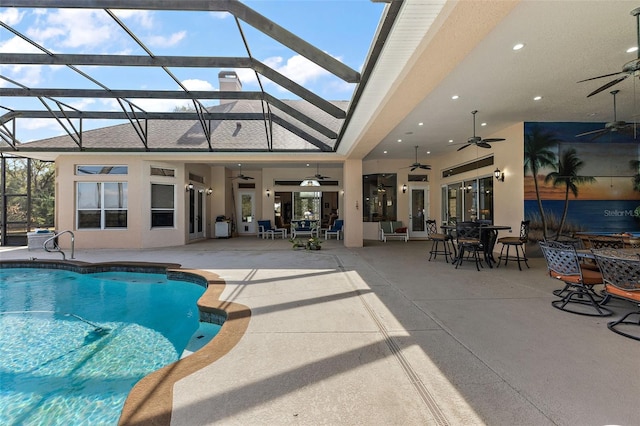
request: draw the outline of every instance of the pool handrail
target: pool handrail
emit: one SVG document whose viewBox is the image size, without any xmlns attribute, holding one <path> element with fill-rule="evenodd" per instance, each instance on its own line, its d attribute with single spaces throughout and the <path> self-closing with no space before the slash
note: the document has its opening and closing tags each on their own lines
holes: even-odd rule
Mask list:
<svg viewBox="0 0 640 426">
<path fill-rule="evenodd" d="M 59 246 L 56 241 L 59 236 L 68 233 L 71 235 L 71 259 L 74 259 L 74 247 L 75 237 L 74 233 L 70 230 L 66 230 L 54 234 L 54 235 L 43 242 L 43 249 L 48 252 L 61 252 L 63 260 L 66 260 L 66 256 L 63 250 Z M 47 243 L 54 240 L 54 250 L 47 248 Z"/>
</svg>

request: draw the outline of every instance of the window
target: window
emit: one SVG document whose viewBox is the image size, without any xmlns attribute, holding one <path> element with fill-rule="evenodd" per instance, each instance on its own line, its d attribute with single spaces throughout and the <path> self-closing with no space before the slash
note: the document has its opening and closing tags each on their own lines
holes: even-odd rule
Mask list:
<svg viewBox="0 0 640 426">
<path fill-rule="evenodd" d="M 92 229 L 127 228 L 127 182 L 79 182 L 77 185 L 77 229 Z"/>
<path fill-rule="evenodd" d="M 174 177 L 175 175 L 175 170 L 173 169 L 164 168 L 160 167 L 156 167 L 152 166 L 150 170 L 151 177 L 152 176 L 163 176 Z"/>
<path fill-rule="evenodd" d="M 111 165 L 107 166 L 103 165 L 76 165 L 76 175 L 128 175 L 128 167 L 119 165 Z"/>
<path fill-rule="evenodd" d="M 488 176 L 466 181 L 449 184 L 443 187 L 443 203 L 442 220 L 446 222 L 455 221 L 472 221 L 479 220 L 493 222 L 493 181 L 492 176 Z"/>
<path fill-rule="evenodd" d="M 314 191 L 306 191 L 302 192 L 293 192 L 293 203 L 294 207 L 293 216 L 293 220 L 321 220 L 321 199 L 322 193 Z"/>
<path fill-rule="evenodd" d="M 151 228 L 166 227 L 174 227 L 175 207 L 175 185 L 167 184 L 151 184 Z"/>
<path fill-rule="evenodd" d="M 397 174 L 371 174 L 363 176 L 363 222 L 371 222 L 397 220 Z"/>
</svg>

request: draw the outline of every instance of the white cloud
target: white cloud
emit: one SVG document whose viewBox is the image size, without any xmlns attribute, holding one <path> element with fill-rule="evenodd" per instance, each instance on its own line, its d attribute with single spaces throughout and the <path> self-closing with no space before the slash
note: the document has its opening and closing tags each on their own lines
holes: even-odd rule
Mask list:
<svg viewBox="0 0 640 426">
<path fill-rule="evenodd" d="M 150 45 L 154 47 L 169 47 L 173 46 L 177 44 L 186 37 L 186 31 L 179 31 L 181 32 L 174 33 L 168 36 L 159 35 L 155 35 L 149 36 L 145 38 Z"/>
<path fill-rule="evenodd" d="M 45 46 L 58 44 L 64 47 L 79 48 L 86 46 L 99 46 L 114 42 L 118 34 L 118 29 L 116 24 L 104 11 L 96 10 L 62 9 L 42 16 L 44 17 L 39 26 L 30 28 L 26 33 L 32 38 Z"/>
<path fill-rule="evenodd" d="M 0 42 L 0 53 L 42 53 L 42 51 L 18 36 L 14 36 L 5 42 Z"/>
<path fill-rule="evenodd" d="M 300 55 L 296 55 L 289 58 L 285 63 L 281 57 L 276 57 L 268 58 L 263 62 L 290 79 L 302 85 L 315 81 L 321 77 L 330 75 L 330 73 L 306 58 Z"/>
<path fill-rule="evenodd" d="M 215 90 L 211 83 L 205 80 L 195 79 L 188 79 L 181 82 L 188 90 L 195 91 L 210 91 Z"/>
<path fill-rule="evenodd" d="M 117 10 L 111 10 L 119 19 L 124 20 L 133 20 L 139 24 L 143 27 L 148 29 L 154 27 L 155 23 L 153 18 L 153 14 L 149 11 L 145 10 L 128 10 L 121 9 Z"/>
<path fill-rule="evenodd" d="M 238 76 L 239 79 L 243 86 L 248 86 L 257 85 L 257 81 L 256 74 L 254 70 L 249 68 L 242 68 L 234 70 Z"/>
<path fill-rule="evenodd" d="M 24 12 L 20 12 L 15 8 L 7 8 L 4 12 L 0 12 L 0 21 L 8 25 L 13 26 L 19 23 L 22 19 L 24 15 Z"/>
<path fill-rule="evenodd" d="M 221 12 L 216 11 L 212 12 L 209 12 L 210 16 L 211 16 L 215 19 L 220 19 L 218 20 L 226 19 L 232 16 L 230 13 L 226 12 Z"/>
</svg>

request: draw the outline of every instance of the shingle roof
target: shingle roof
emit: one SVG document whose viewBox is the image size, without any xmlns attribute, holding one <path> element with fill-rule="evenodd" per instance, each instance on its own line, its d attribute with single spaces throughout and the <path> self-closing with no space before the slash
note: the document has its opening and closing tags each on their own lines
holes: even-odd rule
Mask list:
<svg viewBox="0 0 640 426">
<path fill-rule="evenodd" d="M 268 120 L 212 120 L 206 124 L 211 127 L 211 149 L 217 151 L 269 151 L 267 132 Z M 209 151 L 209 145 L 200 122 L 196 120 L 155 120 L 148 120 L 147 133 L 147 146 L 149 150 L 193 151 Z M 333 150 L 336 141 L 324 135 L 276 108 L 271 107 L 272 114 L 297 128 L 305 134 L 299 135 L 275 121 L 271 122 L 272 142 L 272 151 L 322 150 L 317 146 L 323 144 Z M 132 124 L 127 123 L 84 131 L 82 135 L 82 150 L 145 150 L 144 144 Z M 344 119 L 335 119 L 304 100 L 289 100 L 284 103 L 336 133 L 338 132 Z M 56 137 L 21 144 L 19 149 L 34 151 L 59 150 L 81 150 L 77 143 L 68 135 Z M 238 100 L 207 108 L 209 113 L 263 113 L 263 105 L 261 101 L 245 100 Z M 343 110 L 347 109 L 349 101 L 333 101 L 331 103 Z"/>
</svg>

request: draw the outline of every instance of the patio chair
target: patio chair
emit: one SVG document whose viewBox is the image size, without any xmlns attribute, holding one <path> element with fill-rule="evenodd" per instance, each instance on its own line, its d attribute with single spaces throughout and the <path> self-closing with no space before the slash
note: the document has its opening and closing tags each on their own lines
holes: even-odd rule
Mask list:
<svg viewBox="0 0 640 426">
<path fill-rule="evenodd" d="M 337 240 L 340 240 L 340 236 L 342 232 L 344 223 L 344 220 L 340 219 L 336 219 L 333 224 L 329 229 L 325 230 L 325 240 L 327 240 L 330 235 L 335 235 Z"/>
<path fill-rule="evenodd" d="M 263 239 L 267 238 L 268 233 L 273 229 L 272 225 L 270 220 L 258 220 L 258 231 L 257 236 L 258 238 L 262 237 Z"/>
<path fill-rule="evenodd" d="M 521 222 L 519 236 L 515 237 L 502 237 L 498 239 L 498 243 L 502 244 L 502 246 L 496 267 L 499 267 L 502 260 L 504 259 L 504 266 L 506 266 L 509 260 L 517 261 L 519 270 L 522 270 L 521 265 L 521 261 L 524 261 L 525 265 L 529 268 L 526 255 L 525 247 L 528 239 L 530 220 L 525 220 Z M 512 246 L 515 250 L 515 256 L 510 256 L 509 251 Z M 503 257 L 503 253 L 506 246 L 506 253 Z"/>
<path fill-rule="evenodd" d="M 603 278 L 601 272 L 590 269 L 582 268 L 575 247 L 552 242 L 539 242 L 541 248 L 547 264 L 549 276 L 565 283 L 565 288 L 556 294 L 561 294 L 560 299 L 552 301 L 552 306 L 561 310 L 576 314 L 591 316 L 610 316 L 614 312 L 602 306 L 608 299 L 602 297 L 595 292 L 593 286 L 603 284 Z"/>
<path fill-rule="evenodd" d="M 605 292 L 612 297 L 619 298 L 634 303 L 640 307 L 640 258 L 636 255 L 624 256 L 613 253 L 609 250 L 594 251 L 595 260 L 598 264 L 603 277 L 605 288 Z M 640 340 L 640 333 L 634 335 L 625 331 L 631 328 L 626 325 L 640 326 L 640 310 L 634 311 L 628 313 L 618 320 L 609 322 L 607 326 L 610 330 L 616 333 L 635 340 Z M 633 316 L 637 317 L 635 321 L 628 320 Z"/>
<path fill-rule="evenodd" d="M 428 239 L 432 241 L 431 249 L 429 252 L 429 261 L 436 258 L 438 254 L 443 254 L 446 262 L 448 263 L 448 258 L 451 258 L 452 262 L 454 257 L 453 251 L 450 244 L 453 239 L 450 234 L 438 232 L 438 229 L 436 220 L 425 220 Z M 438 249 L 440 244 L 442 244 L 442 248 Z"/>
<path fill-rule="evenodd" d="M 457 256 L 454 263 L 456 270 L 460 264 L 461 265 L 465 257 L 474 259 L 478 271 L 480 271 L 480 267 L 483 267 L 482 262 L 482 257 L 484 254 L 484 248 L 480 238 L 480 223 L 464 221 L 464 222 L 456 222 L 456 228 Z"/>
</svg>

